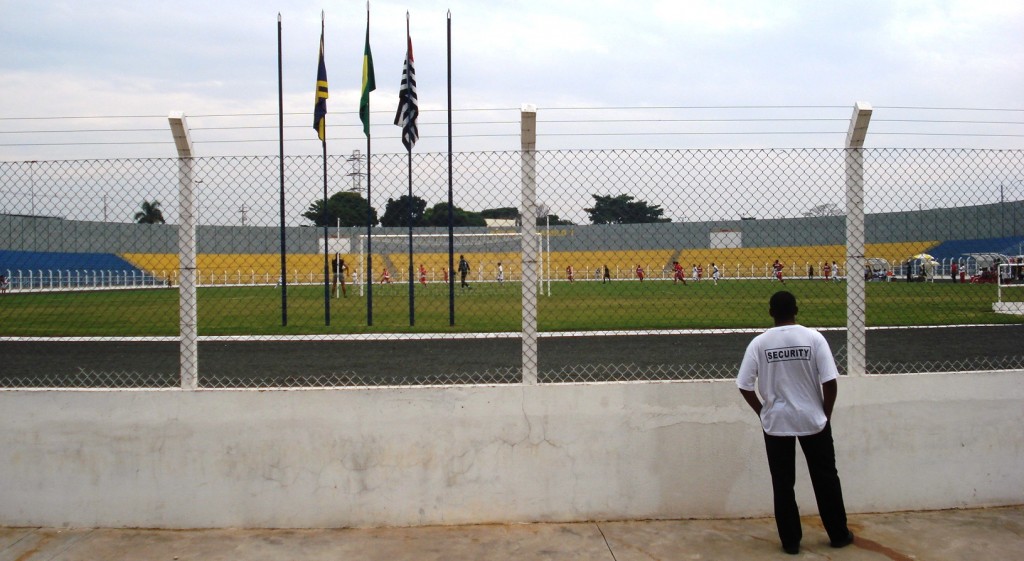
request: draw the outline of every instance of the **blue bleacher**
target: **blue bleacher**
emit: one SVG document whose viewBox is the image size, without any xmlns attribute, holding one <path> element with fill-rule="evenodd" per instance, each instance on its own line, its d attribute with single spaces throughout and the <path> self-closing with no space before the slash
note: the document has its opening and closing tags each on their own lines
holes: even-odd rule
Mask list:
<svg viewBox="0 0 1024 561">
<path fill-rule="evenodd" d="M 1008 255 L 1016 255 L 1019 251 L 1020 244 L 1024 243 L 1024 236 L 1007 237 L 965 240 L 949 240 L 941 243 L 925 251 L 939 261 L 962 258 L 965 254 L 978 253 L 998 253 Z"/>
<path fill-rule="evenodd" d="M 4 274 L 8 271 L 26 270 L 41 271 L 108 271 L 122 273 L 143 272 L 117 255 L 108 253 L 84 253 L 40 252 L 0 250 L 0 274 Z"/>
</svg>

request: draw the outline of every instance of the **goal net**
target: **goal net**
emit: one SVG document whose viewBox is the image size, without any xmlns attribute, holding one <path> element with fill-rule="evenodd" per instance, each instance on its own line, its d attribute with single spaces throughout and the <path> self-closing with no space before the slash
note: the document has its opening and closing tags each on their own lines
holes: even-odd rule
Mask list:
<svg viewBox="0 0 1024 561">
<path fill-rule="evenodd" d="M 1024 302 L 1024 263 L 1002 263 L 998 264 L 997 285 L 998 285 L 997 296 L 999 302 Z"/>
<path fill-rule="evenodd" d="M 460 258 L 464 257 L 469 266 L 467 281 L 479 283 L 486 282 L 521 281 L 522 234 L 515 232 L 479 232 L 475 233 L 456 233 L 453 237 L 453 258 L 449 263 L 449 237 L 447 233 L 414 233 L 411 238 L 412 269 L 415 277 L 419 275 L 421 266 L 425 269 L 427 282 L 444 282 L 446 273 L 451 278 L 453 268 L 457 277 Z M 375 282 L 379 282 L 386 268 L 392 282 L 407 282 L 409 273 L 410 239 L 409 234 L 381 234 L 370 237 L 359 235 L 352 253 L 359 253 L 358 265 L 353 268 L 359 280 L 365 279 L 366 255 L 372 253 L 372 272 Z"/>
</svg>

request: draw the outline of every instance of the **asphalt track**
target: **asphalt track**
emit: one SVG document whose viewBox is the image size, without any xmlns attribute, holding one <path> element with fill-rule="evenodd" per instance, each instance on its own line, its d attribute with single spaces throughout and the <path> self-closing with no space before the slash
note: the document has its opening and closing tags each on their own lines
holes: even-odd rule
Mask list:
<svg viewBox="0 0 1024 561">
<path fill-rule="evenodd" d="M 199 372 L 201 383 L 213 380 L 218 387 L 335 385 L 329 381 L 344 378 L 347 384 L 421 383 L 427 381 L 456 383 L 513 382 L 519 379 L 521 340 L 515 337 L 498 338 L 350 340 L 208 340 L 199 342 Z M 572 381 L 621 379 L 720 378 L 733 376 L 752 332 L 734 333 L 693 333 L 669 335 L 545 336 L 540 339 L 538 363 L 542 381 Z M 115 373 L 163 379 L 169 387 L 177 385 L 179 343 L 172 340 L 17 341 L 3 340 L 0 344 L 0 378 L 20 379 L 18 385 L 0 381 L 0 386 L 25 385 L 25 380 L 39 380 L 38 386 L 61 387 L 66 380 L 92 373 Z M 867 359 L 869 371 L 900 372 L 997 368 L 1020 368 L 1024 361 L 1024 325 L 881 329 L 867 331 Z M 823 331 L 835 353 L 841 355 L 846 343 L 844 330 Z"/>
</svg>

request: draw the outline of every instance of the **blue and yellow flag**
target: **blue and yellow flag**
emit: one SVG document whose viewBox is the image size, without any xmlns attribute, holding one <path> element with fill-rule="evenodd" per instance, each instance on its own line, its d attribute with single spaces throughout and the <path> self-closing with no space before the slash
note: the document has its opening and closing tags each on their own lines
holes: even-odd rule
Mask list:
<svg viewBox="0 0 1024 561">
<path fill-rule="evenodd" d="M 361 97 L 360 101 L 359 112 L 360 118 L 363 124 L 364 133 L 368 138 L 370 134 L 370 92 L 375 90 L 375 82 L 373 64 L 369 40 L 369 9 L 367 12 L 367 20 L 366 37 L 364 51 Z"/>
<path fill-rule="evenodd" d="M 325 142 L 326 138 L 325 130 L 327 109 L 326 102 L 328 95 L 328 86 L 325 62 L 324 57 L 324 25 L 322 19 L 322 25 L 317 76 L 313 126 L 317 131 L 320 141 Z"/>
</svg>

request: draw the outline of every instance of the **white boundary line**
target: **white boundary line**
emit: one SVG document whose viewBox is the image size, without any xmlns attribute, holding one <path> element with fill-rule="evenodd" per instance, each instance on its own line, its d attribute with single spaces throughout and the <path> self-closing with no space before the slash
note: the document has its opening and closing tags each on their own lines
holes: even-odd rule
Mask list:
<svg viewBox="0 0 1024 561">
<path fill-rule="evenodd" d="M 516 339 L 521 337 L 521 332 L 496 332 L 492 333 L 391 333 L 369 334 L 272 335 L 199 336 L 200 342 L 273 341 L 373 341 L 416 340 Z M 542 338 L 633 336 L 669 336 L 747 334 L 761 333 L 769 327 L 759 328 L 712 329 L 686 329 L 649 331 L 633 330 L 543 332 L 538 334 Z M 180 337 L 155 336 L 151 337 L 0 337 L 0 342 L 180 342 Z M 1021 324 L 967 324 L 963 325 L 923 326 L 889 326 L 867 327 L 868 331 L 927 329 L 943 329 L 985 327 L 1015 327 Z M 813 329 L 820 331 L 839 332 L 846 331 L 846 327 L 821 327 Z"/>
</svg>

